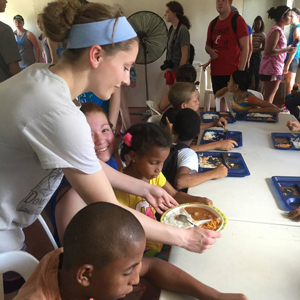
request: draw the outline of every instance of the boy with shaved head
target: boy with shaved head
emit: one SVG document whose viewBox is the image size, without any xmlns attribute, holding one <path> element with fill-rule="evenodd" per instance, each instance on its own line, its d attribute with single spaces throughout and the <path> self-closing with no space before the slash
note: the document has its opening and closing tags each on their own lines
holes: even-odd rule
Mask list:
<svg viewBox="0 0 300 300">
<path fill-rule="evenodd" d="M 77 213 L 68 225 L 64 237 L 64 249 L 58 249 L 45 256 L 32 275 L 19 292 L 15 300 L 23 300 L 27 299 L 34 300 L 70 300 L 84 300 L 88 299 L 103 300 L 111 300 L 123 298 L 133 290 L 133 286 L 138 284 L 141 275 L 160 288 L 193 296 L 202 299 L 247 300 L 243 294 L 223 294 L 201 283 L 186 273 L 171 264 L 156 258 L 143 258 L 146 241 L 144 230 L 133 214 L 118 206 L 109 203 L 97 202 L 89 205 Z"/>
</svg>

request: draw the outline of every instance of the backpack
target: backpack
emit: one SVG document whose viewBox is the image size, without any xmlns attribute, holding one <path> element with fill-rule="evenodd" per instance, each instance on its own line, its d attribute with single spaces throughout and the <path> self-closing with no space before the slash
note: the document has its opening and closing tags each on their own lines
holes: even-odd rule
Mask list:
<svg viewBox="0 0 300 300">
<path fill-rule="evenodd" d="M 176 144 L 171 146 L 170 152 L 167 158 L 164 163 L 162 171 L 163 174 L 166 178 L 169 183 L 176 189 L 174 184 L 177 171 L 178 159 L 178 151 L 185 148 L 189 148 L 189 146 L 185 144 Z"/>
<path fill-rule="evenodd" d="M 188 62 L 192 65 L 194 60 L 195 54 L 195 49 L 193 45 L 191 44 L 190 43 L 189 56 Z"/>
<path fill-rule="evenodd" d="M 237 29 L 237 19 L 240 15 L 237 13 L 235 13 L 232 17 L 231 21 L 231 25 L 234 32 L 236 35 Z M 214 19 L 213 20 L 211 26 L 211 39 L 213 43 L 212 37 L 213 31 L 217 22 L 219 18 L 219 16 L 218 16 Z"/>
</svg>

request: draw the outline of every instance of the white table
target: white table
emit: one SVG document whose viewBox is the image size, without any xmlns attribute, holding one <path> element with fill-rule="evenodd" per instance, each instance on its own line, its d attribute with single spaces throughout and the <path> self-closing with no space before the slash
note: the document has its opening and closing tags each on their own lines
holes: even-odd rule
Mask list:
<svg viewBox="0 0 300 300">
<path fill-rule="evenodd" d="M 227 126 L 230 131 L 242 131 L 243 146 L 239 148 L 235 148 L 229 152 L 237 152 L 241 153 L 251 174 L 249 176 L 240 178 L 232 177 L 228 177 L 216 180 L 212 180 L 205 183 L 189 189 L 189 193 L 193 195 L 205 196 L 211 199 L 218 208 L 223 211 L 229 220 L 238 220 L 276 224 L 300 226 L 300 223 L 293 222 L 286 217 L 286 211 L 279 201 L 274 187 L 271 181 L 271 176 L 300 176 L 300 151 L 284 150 L 279 150 L 274 148 L 271 137 L 271 132 L 290 132 L 286 126 L 287 120 L 294 120 L 293 116 L 285 114 L 279 114 L 279 119 L 278 123 L 265 123 L 238 121 Z"/>
<path fill-rule="evenodd" d="M 300 300 L 300 278 L 299 274 L 300 266 L 299 260 L 300 248 L 300 230 L 296 227 L 253 223 L 237 221 L 230 221 L 227 227 L 223 232 L 223 236 L 211 249 L 206 251 L 201 255 L 189 252 L 181 248 L 176 247 L 172 247 L 169 261 L 187 272 L 202 282 L 222 292 L 232 292 L 236 293 L 240 292 L 244 294 L 251 300 Z M 162 292 L 159 300 L 186 300 L 195 298 L 163 291 Z"/>
<path fill-rule="evenodd" d="M 234 149 L 230 152 L 238 152 L 242 154 L 250 172 L 251 176 L 240 178 L 229 177 L 210 181 L 196 187 L 188 189 L 190 194 L 205 196 L 213 200 L 215 205 L 225 213 L 228 219 L 228 224 L 223 233 L 222 238 L 217 240 L 217 244 L 201 255 L 189 252 L 181 248 L 172 247 L 169 261 L 187 272 L 204 283 L 223 292 L 242 292 L 252 300 L 300 300 L 300 223 L 294 222 L 287 218 L 286 211 L 279 201 L 274 187 L 271 181 L 271 176 L 300 176 L 300 151 L 278 150 L 274 148 L 271 138 L 271 132 L 289 132 L 286 123 L 290 120 L 295 120 L 294 116 L 279 114 L 279 123 L 263 123 L 239 121 L 233 124 L 228 124 L 228 129 L 234 131 L 243 131 L 243 147 Z M 159 300 L 187 300 L 192 298 L 163 291 Z"/>
</svg>

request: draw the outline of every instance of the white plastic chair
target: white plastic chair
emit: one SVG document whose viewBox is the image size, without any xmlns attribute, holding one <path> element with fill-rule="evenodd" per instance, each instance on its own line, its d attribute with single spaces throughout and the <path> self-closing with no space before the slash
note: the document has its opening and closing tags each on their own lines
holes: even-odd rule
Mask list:
<svg viewBox="0 0 300 300">
<path fill-rule="evenodd" d="M 147 99 L 146 104 L 150 109 L 151 115 L 161 115 L 160 111 L 159 113 L 159 108 L 157 104 L 154 101 L 148 100 Z"/>
<path fill-rule="evenodd" d="M 146 121 L 152 123 L 159 125 L 160 123 L 160 121 L 162 117 L 162 115 L 153 115 Z"/>
<path fill-rule="evenodd" d="M 58 246 L 52 234 L 52 233 L 49 228 L 45 221 L 41 215 L 40 216 L 39 214 L 38 219 L 45 231 L 54 249 L 58 249 Z"/>
<path fill-rule="evenodd" d="M 196 86 L 197 89 L 200 94 L 201 81 L 202 73 L 202 69 L 201 65 L 203 65 L 199 62 L 200 63 L 194 64 L 193 65 L 195 68 L 197 76 L 196 77 L 196 81 L 198 84 Z"/>
<path fill-rule="evenodd" d="M 204 111 L 210 111 L 211 101 L 211 99 L 213 99 L 214 94 L 212 89 L 210 69 L 210 66 L 208 66 L 204 72 L 203 76 L 204 86 Z"/>
</svg>

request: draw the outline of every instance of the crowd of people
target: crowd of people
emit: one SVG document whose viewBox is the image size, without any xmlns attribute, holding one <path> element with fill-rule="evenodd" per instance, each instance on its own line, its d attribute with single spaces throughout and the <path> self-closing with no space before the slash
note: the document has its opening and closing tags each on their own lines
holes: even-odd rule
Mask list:
<svg viewBox="0 0 300 300">
<path fill-rule="evenodd" d="M 50 1 L 37 18 L 37 25 L 41 32 L 42 55 L 43 63 L 40 63 L 40 49 L 36 37 L 24 27 L 24 18 L 17 13 L 13 19 L 17 31 L 0 21 L 0 92 L 2 104 L 0 112 L 0 188 L 0 253 L 17 250 L 25 250 L 23 228 L 31 225 L 49 203 L 55 239 L 62 248 L 50 253 L 42 260 L 32 276 L 20 290 L 16 299 L 115 299 L 133 295 L 139 299 L 146 289 L 139 279 L 144 278 L 158 288 L 186 294 L 202 299 L 246 300 L 246 295 L 221 293 L 203 284 L 167 262 L 170 245 L 175 245 L 197 253 L 202 253 L 212 247 L 221 233 L 196 227 L 185 229 L 169 226 L 158 221 L 164 211 L 181 203 L 198 202 L 210 205 L 213 201 L 203 196 L 195 197 L 186 193 L 187 189 L 213 179 L 220 179 L 228 175 L 228 170 L 223 164 L 210 172 L 198 173 L 197 151 L 221 150 L 228 151 L 238 145 L 233 139 L 194 146 L 193 141 L 202 129 L 213 127 L 226 128 L 227 122 L 224 117 L 210 123 L 201 123 L 198 92 L 195 86 L 196 72 L 191 63 L 194 55 L 189 32 L 191 24 L 179 2 L 171 1 L 166 4 L 165 20 L 171 24 L 166 43 L 166 59 L 161 67 L 169 90 L 159 105 L 163 114 L 161 124 L 141 123 L 131 125 L 126 102 L 128 88 L 136 85 L 136 73 L 133 66 L 138 53 L 138 36 L 119 7 L 80 0 Z M 227 91 L 233 94 L 231 105 L 234 111 L 266 112 L 279 113 L 280 109 L 272 103 L 281 79 L 286 76 L 288 95 L 285 106 L 299 119 L 300 90 L 292 89 L 299 64 L 298 46 L 295 42 L 298 35 L 300 10 L 284 6 L 272 7 L 267 15 L 276 22 L 265 36 L 263 19 L 259 15 L 250 27 L 232 5 L 232 0 L 216 0 L 217 17 L 208 25 L 205 49 L 210 58 L 205 67 L 210 64 L 213 91 L 216 97 L 222 97 Z M 123 124 L 119 134 L 123 140 L 120 149 L 120 156 L 126 166 L 119 171 L 115 160 L 116 144 L 115 133 L 120 107 Z M 18 276 L 4 273 L 4 286 L 10 293 L 18 289 Z M 254 76 L 256 90 L 261 80 L 264 84 L 264 100 L 259 99 L 249 91 Z M 287 42 L 282 29 L 292 23 L 291 33 Z M 300 130 L 300 122 L 290 122 L 286 125 L 293 131 Z M 288 215 L 293 219 L 299 219 L 300 211 L 296 209 Z M 0 13 L 5 12 L 6 0 L 0 0 Z"/>
</svg>

